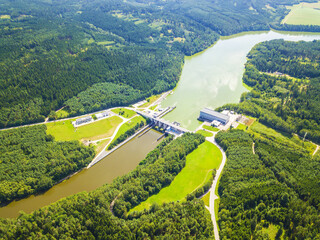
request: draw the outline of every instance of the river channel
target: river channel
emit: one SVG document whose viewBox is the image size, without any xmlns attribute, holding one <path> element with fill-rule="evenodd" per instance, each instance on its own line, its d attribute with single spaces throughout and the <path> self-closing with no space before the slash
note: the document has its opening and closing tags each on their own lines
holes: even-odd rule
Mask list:
<svg viewBox="0 0 320 240">
<path fill-rule="evenodd" d="M 54 186 L 43 194 L 29 197 L 18 201 L 15 201 L 0 209 L 0 217 L 9 218 L 17 217 L 21 210 L 28 213 L 54 202 L 60 199 L 82 191 L 91 191 L 103 185 L 103 184 L 112 182 L 116 177 L 121 176 L 133 170 L 145 156 L 159 144 L 161 140 L 157 141 L 157 140 L 161 134 L 151 129 L 149 132 L 141 136 L 135 138 L 90 168 L 82 171 L 65 181 Z"/>
<path fill-rule="evenodd" d="M 205 107 L 209 107 L 213 109 L 228 103 L 235 103 L 239 102 L 241 94 L 247 90 L 242 84 L 242 78 L 247 55 L 252 48 L 258 43 L 269 40 L 278 39 L 282 39 L 290 41 L 298 41 L 302 40 L 306 41 L 319 40 L 320 34 L 314 33 L 282 32 L 268 31 L 270 32 L 253 32 L 234 35 L 230 37 L 221 38 L 217 43 L 204 51 L 191 57 L 186 57 L 180 80 L 172 95 L 170 95 L 160 104 L 164 107 L 176 105 L 176 109 L 164 117 L 168 120 L 180 122 L 181 126 L 194 131 L 200 124 L 197 120 L 201 109 Z"/>
<path fill-rule="evenodd" d="M 215 108 L 227 103 L 235 103 L 239 102 L 240 96 L 246 89 L 242 84 L 242 77 L 246 60 L 246 56 L 253 46 L 260 42 L 275 39 L 283 39 L 293 41 L 306 40 L 304 41 L 320 40 L 320 34 L 278 32 L 270 31 L 266 32 L 244 33 L 220 39 L 216 44 L 204 51 L 191 57 L 186 57 L 180 80 L 172 95 L 169 95 L 162 103 L 162 107 L 176 105 L 176 109 L 164 117 L 168 120 L 180 122 L 183 127 L 193 130 L 199 125 L 197 118 L 201 109 L 205 107 Z M 150 131 L 139 138 L 137 137 L 92 167 L 73 176 L 69 179 L 55 186 L 43 194 L 12 202 L 8 205 L 0 209 L 0 217 L 15 217 L 19 215 L 19 211 L 23 211 L 29 213 L 43 206 L 47 205 L 60 199 L 82 191 L 91 191 L 101 186 L 106 183 L 110 183 L 115 178 L 123 175 L 134 169 L 138 164 L 150 151 L 156 147 L 159 142 L 156 141 L 160 134 L 154 131 Z"/>
</svg>

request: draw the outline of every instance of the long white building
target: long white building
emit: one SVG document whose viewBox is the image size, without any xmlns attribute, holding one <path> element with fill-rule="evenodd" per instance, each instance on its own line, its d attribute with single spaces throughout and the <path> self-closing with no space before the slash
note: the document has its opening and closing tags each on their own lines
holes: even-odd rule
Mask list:
<svg viewBox="0 0 320 240">
<path fill-rule="evenodd" d="M 209 108 L 205 108 L 200 111 L 200 113 L 199 120 L 211 122 L 215 120 L 221 122 L 223 124 L 227 124 L 229 122 L 230 118 L 228 115 L 215 111 Z"/>
</svg>

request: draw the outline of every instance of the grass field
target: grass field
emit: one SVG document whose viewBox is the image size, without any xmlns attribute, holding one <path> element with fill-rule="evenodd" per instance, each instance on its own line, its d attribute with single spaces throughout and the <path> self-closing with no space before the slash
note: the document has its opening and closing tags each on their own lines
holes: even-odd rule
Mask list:
<svg viewBox="0 0 320 240">
<path fill-rule="evenodd" d="M 213 133 L 203 130 L 198 130 L 196 133 L 203 135 L 205 137 L 212 137 L 213 135 Z"/>
<path fill-rule="evenodd" d="M 147 101 L 146 103 L 139 107 L 143 108 L 148 107 L 158 99 L 160 98 L 161 94 L 157 94 L 159 95 L 153 95 L 146 99 Z"/>
<path fill-rule="evenodd" d="M 215 127 L 211 126 L 203 125 L 203 128 L 207 130 L 215 132 L 219 131 L 219 129 Z"/>
<path fill-rule="evenodd" d="M 263 228 L 260 230 L 264 233 L 267 233 L 270 239 L 275 239 L 277 233 L 279 229 L 279 226 L 275 226 L 277 225 L 270 224 L 268 228 Z"/>
<path fill-rule="evenodd" d="M 70 114 L 66 111 L 62 109 L 56 112 L 56 114 L 58 119 L 67 118 L 69 115 Z"/>
<path fill-rule="evenodd" d="M 210 193 L 209 191 L 207 194 L 202 197 L 203 202 L 204 200 L 205 205 L 209 207 Z"/>
<path fill-rule="evenodd" d="M 96 145 L 95 149 L 97 153 L 101 152 L 108 143 L 109 143 L 110 139 L 105 139 L 107 140 L 103 140 L 96 143 Z"/>
<path fill-rule="evenodd" d="M 246 130 L 247 126 L 243 124 L 239 123 L 237 127 L 237 129 L 244 130 Z"/>
<path fill-rule="evenodd" d="M 146 120 L 141 116 L 137 116 L 135 117 L 129 121 L 123 124 L 118 131 L 113 141 L 114 141 L 120 136 L 127 131 L 132 128 L 138 123 L 140 123 L 142 121 L 146 122 Z"/>
<path fill-rule="evenodd" d="M 96 140 L 112 136 L 112 135 L 116 128 L 122 121 L 121 117 L 115 116 L 110 117 L 93 123 L 78 127 L 79 128 L 75 129 L 72 124 L 72 120 L 60 121 L 46 124 L 47 126 L 47 133 L 53 135 L 57 141 L 78 140 Z"/>
<path fill-rule="evenodd" d="M 290 24 L 295 25 L 320 25 L 320 9 L 319 11 L 320 6 L 320 2 L 316 3 L 300 3 L 300 4 L 288 7 L 286 8 L 291 9 L 291 10 L 287 16 L 283 19 L 282 23 Z"/>
<path fill-rule="evenodd" d="M 169 186 L 164 188 L 157 194 L 150 197 L 144 202 L 132 209 L 131 211 L 140 211 L 146 208 L 148 208 L 154 203 L 161 204 L 165 202 L 179 201 L 184 200 L 185 196 L 204 184 L 210 177 L 212 171 L 211 170 L 219 167 L 222 159 L 222 155 L 219 149 L 213 144 L 207 141 L 206 141 L 190 154 L 186 157 L 186 166 L 182 170 L 175 178 Z"/>
<path fill-rule="evenodd" d="M 136 112 L 132 110 L 124 108 L 118 108 L 114 109 L 111 111 L 117 114 L 123 116 L 121 117 L 129 118 L 134 117 L 132 116 L 136 115 Z"/>
</svg>

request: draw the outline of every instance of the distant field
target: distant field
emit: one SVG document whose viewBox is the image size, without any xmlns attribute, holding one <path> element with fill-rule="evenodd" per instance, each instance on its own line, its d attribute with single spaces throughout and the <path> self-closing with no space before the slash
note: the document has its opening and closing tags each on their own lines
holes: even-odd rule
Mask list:
<svg viewBox="0 0 320 240">
<path fill-rule="evenodd" d="M 112 135 L 116 128 L 122 121 L 121 117 L 115 116 L 110 117 L 93 123 L 81 126 L 76 129 L 73 126 L 71 122 L 75 120 L 69 120 L 50 123 L 47 124 L 47 133 L 53 135 L 57 141 L 78 140 L 84 139 L 91 140 L 95 140 L 112 136 Z"/>
<path fill-rule="evenodd" d="M 286 16 L 282 22 L 283 23 L 295 25 L 320 25 L 320 2 L 316 3 L 300 3 L 300 4 L 289 7 L 287 8 L 291 10 L 287 16 Z"/>
<path fill-rule="evenodd" d="M 186 166 L 182 170 L 175 178 L 169 186 L 162 189 L 158 194 L 154 195 L 149 198 L 144 202 L 132 209 L 132 211 L 139 211 L 145 208 L 149 208 L 153 203 L 161 204 L 165 202 L 179 201 L 184 200 L 185 196 L 204 184 L 210 177 L 212 171 L 211 170 L 219 167 L 222 159 L 222 155 L 219 149 L 213 144 L 207 141 L 206 141 L 190 154 L 186 157 Z"/>
</svg>

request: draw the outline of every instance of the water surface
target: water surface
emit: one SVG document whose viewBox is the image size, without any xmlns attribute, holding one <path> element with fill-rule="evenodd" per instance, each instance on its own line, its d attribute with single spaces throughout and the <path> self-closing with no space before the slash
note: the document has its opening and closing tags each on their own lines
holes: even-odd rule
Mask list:
<svg viewBox="0 0 320 240">
<path fill-rule="evenodd" d="M 201 53 L 195 55 L 190 57 L 186 57 L 180 80 L 173 94 L 168 96 L 161 104 L 164 107 L 176 105 L 178 107 L 164 118 L 168 120 L 180 122 L 182 126 L 194 131 L 199 124 L 197 120 L 200 110 L 205 107 L 209 107 L 214 109 L 228 103 L 235 103 L 239 102 L 241 94 L 247 90 L 242 84 L 242 78 L 247 55 L 252 48 L 258 43 L 269 40 L 276 39 L 282 39 L 292 41 L 297 41 L 301 40 L 310 41 L 320 39 L 320 33 L 281 32 L 270 31 L 268 32 L 243 33 L 220 39 L 217 43 Z"/>
<path fill-rule="evenodd" d="M 149 132 L 139 137 L 135 138 L 108 156 L 92 167 L 82 171 L 63 182 L 54 186 L 43 194 L 37 196 L 33 195 L 25 199 L 15 201 L 0 209 L 0 217 L 9 218 L 17 217 L 21 210 L 28 213 L 54 202 L 60 199 L 82 191 L 91 191 L 103 185 L 103 184 L 112 182 L 116 177 L 121 176 L 131 171 L 144 159 L 146 155 L 158 145 L 162 141 L 157 141 L 157 140 L 161 134 L 151 129 Z"/>
</svg>

